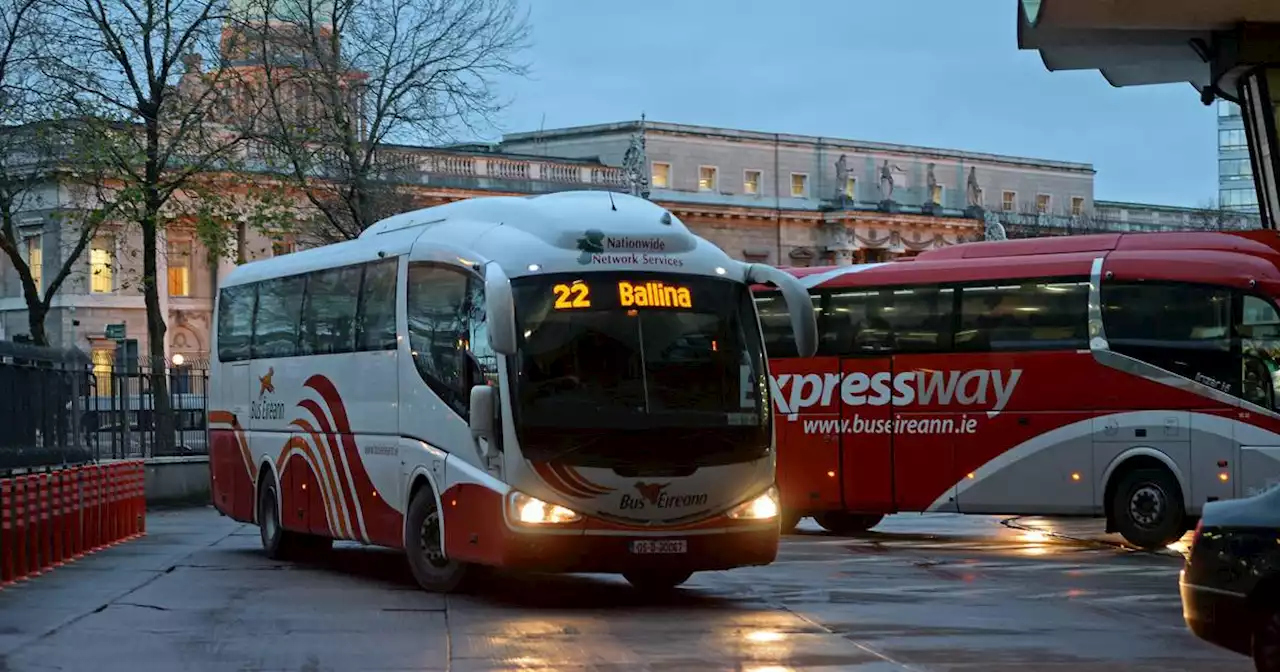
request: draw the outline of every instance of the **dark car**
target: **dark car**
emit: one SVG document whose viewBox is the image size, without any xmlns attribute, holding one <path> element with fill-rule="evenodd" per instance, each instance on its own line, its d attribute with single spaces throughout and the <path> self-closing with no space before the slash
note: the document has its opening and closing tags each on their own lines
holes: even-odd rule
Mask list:
<svg viewBox="0 0 1280 672">
<path fill-rule="evenodd" d="M 1280 672 L 1280 487 L 1274 487 L 1264 493 L 1247 498 L 1207 503 L 1196 528 L 1180 581 L 1184 618 L 1191 631 L 1200 638 L 1241 654 L 1253 657 L 1258 671 Z"/>
</svg>

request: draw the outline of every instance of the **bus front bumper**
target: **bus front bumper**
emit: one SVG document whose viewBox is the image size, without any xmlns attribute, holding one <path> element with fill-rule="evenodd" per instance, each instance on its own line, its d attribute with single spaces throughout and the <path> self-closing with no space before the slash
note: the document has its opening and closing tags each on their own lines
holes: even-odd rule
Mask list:
<svg viewBox="0 0 1280 672">
<path fill-rule="evenodd" d="M 720 517 L 682 528 L 638 529 L 587 516 L 568 524 L 552 526 L 536 526 L 513 523 L 504 514 L 501 495 L 477 487 L 473 492 L 453 492 L 446 498 L 445 533 L 446 553 L 451 559 L 518 570 L 548 572 L 617 573 L 648 570 L 709 571 L 771 564 L 777 557 L 780 535 L 777 517 L 763 521 L 743 521 Z"/>
</svg>

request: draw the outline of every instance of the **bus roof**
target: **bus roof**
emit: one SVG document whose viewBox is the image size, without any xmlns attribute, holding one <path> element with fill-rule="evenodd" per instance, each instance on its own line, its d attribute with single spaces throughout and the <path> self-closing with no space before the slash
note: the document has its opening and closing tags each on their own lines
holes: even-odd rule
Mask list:
<svg viewBox="0 0 1280 672">
<path fill-rule="evenodd" d="M 742 266 L 722 250 L 693 233 L 672 213 L 648 200 L 624 194 L 599 191 L 574 191 L 523 197 L 478 197 L 399 214 L 375 223 L 356 239 L 237 266 L 221 284 L 228 286 L 407 254 L 412 258 L 499 264 L 509 277 L 545 273 L 603 270 L 674 272 L 725 276 L 726 269 Z M 741 271 L 728 277 L 742 278 Z"/>
<path fill-rule="evenodd" d="M 1123 275 L 1134 279 L 1198 281 L 1237 285 L 1253 280 L 1272 287 L 1273 294 L 1280 290 L 1280 232 L 1268 230 L 1237 232 L 1182 232 L 1098 234 L 970 243 L 924 252 L 909 260 L 867 264 L 783 269 L 800 279 L 807 287 L 842 287 L 977 281 L 1016 278 L 1088 276 L 1095 258 L 1107 257 L 1107 270 L 1117 269 Z"/>
</svg>

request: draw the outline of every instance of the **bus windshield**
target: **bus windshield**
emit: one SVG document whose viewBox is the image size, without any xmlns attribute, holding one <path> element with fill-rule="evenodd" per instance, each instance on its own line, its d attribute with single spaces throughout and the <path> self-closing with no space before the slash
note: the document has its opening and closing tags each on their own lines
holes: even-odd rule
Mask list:
<svg viewBox="0 0 1280 672">
<path fill-rule="evenodd" d="M 673 441 L 687 451 L 691 429 L 708 439 L 712 453 L 747 440 L 753 451 L 768 445 L 769 426 L 763 349 L 749 289 L 743 284 L 716 278 L 650 273 L 599 272 L 526 277 L 513 282 L 518 327 L 522 337 L 516 377 L 517 415 L 522 448 L 548 457 L 547 450 L 599 455 L 613 451 L 603 446 L 589 447 L 603 437 L 601 430 L 626 430 L 624 444 L 642 440 L 650 454 L 654 443 Z M 626 453 L 617 434 L 612 432 L 604 443 Z"/>
</svg>

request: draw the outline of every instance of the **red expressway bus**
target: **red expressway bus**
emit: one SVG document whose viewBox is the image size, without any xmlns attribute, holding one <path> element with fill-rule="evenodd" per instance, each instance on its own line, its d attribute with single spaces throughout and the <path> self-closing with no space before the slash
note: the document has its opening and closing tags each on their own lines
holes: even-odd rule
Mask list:
<svg viewBox="0 0 1280 672">
<path fill-rule="evenodd" d="M 820 342 L 816 357 L 795 358 L 788 310 L 777 290 L 757 287 L 757 299 L 771 368 L 784 531 L 807 515 L 835 534 L 852 534 L 872 528 L 888 513 L 942 512 L 1106 517 L 1107 527 L 1140 548 L 1159 548 L 1177 540 L 1194 525 L 1203 503 L 1251 495 L 1280 483 L 1280 415 L 1277 411 L 1280 349 L 1280 236 L 1275 231 L 1107 234 L 964 244 L 886 263 L 787 270 L 807 285 L 818 313 Z"/>
</svg>

